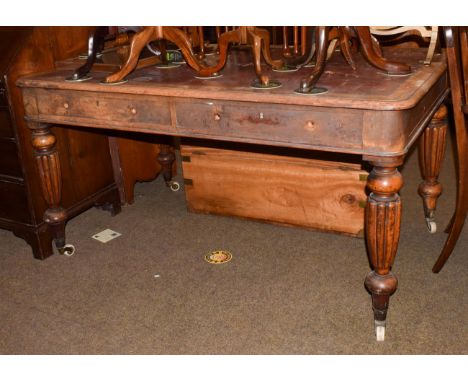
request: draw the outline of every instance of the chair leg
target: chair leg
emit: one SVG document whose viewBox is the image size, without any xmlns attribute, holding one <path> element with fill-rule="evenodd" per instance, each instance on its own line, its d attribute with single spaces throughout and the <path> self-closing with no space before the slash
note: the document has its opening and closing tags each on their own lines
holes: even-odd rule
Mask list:
<svg viewBox="0 0 468 382">
<path fill-rule="evenodd" d="M 376 50 L 373 43 L 372 38 L 369 27 L 362 26 L 358 27 L 354 27 L 358 36 L 363 54 L 369 63 L 375 67 L 390 74 L 410 74 L 411 70 L 410 66 L 402 63 L 393 62 L 386 59 L 379 54 Z"/>
<path fill-rule="evenodd" d="M 323 26 L 315 27 L 316 64 L 313 70 L 308 79 L 301 80 L 299 91 L 303 93 L 309 93 L 313 88 L 319 79 L 324 70 L 328 46 L 328 27 Z"/>
<path fill-rule="evenodd" d="M 94 32 L 90 34 L 88 41 L 88 54 L 87 58 L 86 63 L 77 69 L 71 77 L 66 80 L 73 81 L 82 81 L 91 78 L 87 75 L 91 70 L 95 62 L 97 54 L 103 50 L 104 46 L 104 40 L 106 35 L 108 31 L 108 27 L 101 26 L 96 28 Z"/>
<path fill-rule="evenodd" d="M 464 86 L 466 91 L 466 84 L 460 76 L 459 66 L 468 64 L 466 50 L 468 46 L 466 31 L 462 30 L 460 34 L 461 56 L 461 62 L 458 60 L 455 48 L 456 46 L 456 31 L 451 27 L 445 27 L 443 28 L 446 45 L 446 49 L 454 115 L 456 143 L 457 164 L 458 182 L 457 186 L 456 209 L 449 227 L 449 234 L 441 253 L 433 267 L 432 271 L 437 274 L 441 270 L 453 251 L 461 232 L 467 215 L 468 209 L 468 134 L 466 127 L 466 120 L 467 116 L 463 114 L 463 103 L 462 90 Z"/>
<path fill-rule="evenodd" d="M 108 84 L 117 83 L 125 79 L 125 77 L 133 71 L 137 65 L 140 54 L 144 47 L 155 38 L 153 28 L 149 27 L 145 27 L 134 35 L 130 45 L 130 52 L 126 62 L 121 69 L 117 72 L 113 73 L 105 78 L 103 82 Z"/>
<path fill-rule="evenodd" d="M 204 67 L 198 72 L 198 76 L 207 77 L 219 72 L 223 68 L 226 63 L 227 59 L 227 55 L 229 44 L 234 42 L 241 43 L 241 35 L 240 27 L 236 29 L 231 31 L 227 31 L 221 34 L 220 38 L 218 40 L 219 60 L 216 66 L 212 67 Z"/>
<path fill-rule="evenodd" d="M 442 187 L 438 180 L 438 178 L 445 152 L 446 137 L 447 129 L 447 109 L 445 105 L 441 105 L 421 137 L 419 144 L 419 161 L 422 174 L 424 180 L 419 187 L 418 192 L 423 201 L 425 217 L 428 230 L 432 233 L 436 233 L 435 213 L 437 200 L 442 192 Z"/>
<path fill-rule="evenodd" d="M 270 45 L 270 35 L 268 31 L 268 30 L 256 27 L 252 33 L 260 37 L 261 40 L 263 40 L 262 51 L 265 62 L 270 65 L 274 69 L 278 69 L 283 68 L 284 64 L 282 60 L 273 60 L 271 56 Z"/>
<path fill-rule="evenodd" d="M 468 212 L 468 191 L 467 187 L 468 177 L 468 165 L 467 160 L 460 157 L 458 161 L 462 161 L 459 166 L 464 169 L 459 176 L 459 187 L 457 193 L 456 209 L 453 218 L 445 244 L 441 252 L 432 269 L 432 272 L 439 273 L 450 256 L 457 242 L 463 228 Z M 466 150 L 464 154 L 466 157 Z"/>
</svg>

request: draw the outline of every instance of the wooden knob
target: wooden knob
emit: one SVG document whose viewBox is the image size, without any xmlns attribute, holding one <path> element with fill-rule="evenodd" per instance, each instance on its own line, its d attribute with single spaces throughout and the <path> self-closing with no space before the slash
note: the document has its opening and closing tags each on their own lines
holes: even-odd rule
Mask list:
<svg viewBox="0 0 468 382">
<path fill-rule="evenodd" d="M 308 130 L 315 130 L 316 126 L 314 122 L 309 120 L 309 121 L 306 122 L 305 127 Z"/>
<path fill-rule="evenodd" d="M 131 110 L 130 110 L 133 115 L 135 115 L 137 112 L 136 108 L 131 108 Z"/>
<path fill-rule="evenodd" d="M 69 107 L 69 105 L 66 101 L 63 105 L 65 109 L 68 109 Z"/>
<path fill-rule="evenodd" d="M 264 119 L 264 115 L 263 112 L 260 112 L 259 115 L 259 119 Z"/>
<path fill-rule="evenodd" d="M 218 121 L 222 118 L 221 117 L 219 113 L 215 113 L 214 118 L 217 122 Z"/>
</svg>

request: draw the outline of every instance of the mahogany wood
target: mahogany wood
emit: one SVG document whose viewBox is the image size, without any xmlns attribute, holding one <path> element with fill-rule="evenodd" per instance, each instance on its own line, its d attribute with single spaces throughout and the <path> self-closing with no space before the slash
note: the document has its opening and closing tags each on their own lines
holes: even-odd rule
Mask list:
<svg viewBox="0 0 468 382">
<path fill-rule="evenodd" d="M 33 131 L 27 128 L 24 118 L 25 113 L 21 91 L 15 84 L 17 79 L 21 76 L 54 70 L 57 66 L 57 60 L 63 60 L 76 56 L 85 48 L 86 38 L 92 27 L 0 27 L 0 164 L 0 227 L 9 230 L 29 243 L 36 258 L 43 259 L 53 254 L 52 241 L 53 236 L 61 236 L 59 223 L 63 218 L 62 211 L 66 211 L 69 218 L 94 205 L 112 205 L 116 213 L 120 207 L 117 189 L 113 177 L 111 160 L 107 146 L 107 137 L 97 132 L 70 130 L 64 130 L 47 124 Z M 39 166 L 44 169 L 58 170 L 58 162 L 63 179 L 81 179 L 77 182 L 63 184 L 61 194 L 61 207 L 56 207 L 52 214 L 45 214 L 48 204 L 56 205 L 58 192 L 54 191 L 59 184 L 43 183 L 35 165 L 40 160 Z M 52 144 L 55 135 L 58 139 L 57 145 Z M 34 135 L 35 149 L 30 144 Z M 42 197 L 41 184 L 46 198 Z M 58 148 L 58 155 L 54 148 Z"/>
<path fill-rule="evenodd" d="M 389 298 L 397 289 L 397 278 L 391 271 L 397 250 L 400 232 L 401 212 L 401 201 L 398 193 L 404 183 L 401 176 L 396 167 L 403 163 L 403 157 L 390 157 L 385 159 L 368 157 L 367 158 L 374 167 L 367 180 L 367 186 L 370 192 L 366 209 L 366 238 L 370 261 L 373 269 L 365 279 L 365 285 L 371 293 L 376 326 L 385 326 L 386 318 L 389 302 Z"/>
<path fill-rule="evenodd" d="M 357 39 L 363 55 L 369 63 L 378 69 L 390 74 L 397 74 L 399 75 L 411 73 L 411 69 L 408 65 L 397 62 L 391 61 L 383 57 L 376 41 L 372 39 L 369 27 L 365 26 L 347 27 L 334 27 L 330 32 L 330 27 L 324 26 L 317 26 L 315 29 L 316 61 L 315 66 L 307 79 L 303 79 L 300 83 L 299 92 L 305 93 L 309 93 L 314 89 L 315 85 L 324 71 L 330 41 L 334 39 L 329 36 L 331 31 L 335 33 L 340 43 L 342 53 L 347 61 L 355 71 L 356 67 L 351 53 L 350 40 Z"/>
<path fill-rule="evenodd" d="M 398 50 L 388 51 L 390 61 L 406 60 L 414 68 L 411 76 L 386 77 L 368 65 L 361 65 L 365 60 L 357 55 L 354 76 L 349 76 L 348 65 L 341 60 L 330 59 L 320 81 L 329 91 L 313 98 L 294 93 L 293 82 L 299 81 L 301 73 L 287 73 L 293 79 L 277 89 L 260 91 L 245 86 L 245 79 L 250 73 L 237 64 L 241 58 L 241 51 L 228 62 L 224 72 L 231 74 L 213 81 L 194 80 L 189 68 L 182 67 L 153 76 L 150 69 L 142 69 L 129 77 L 129 81 L 121 86 L 104 86 L 100 82 L 104 74 L 94 72 L 92 80 L 80 83 L 63 81 L 70 71 L 58 71 L 21 79 L 18 83 L 23 92 L 26 113 L 33 129 L 39 123 L 59 123 L 67 125 L 187 137 L 334 152 L 359 154 L 375 167 L 366 182 L 370 191 L 365 225 L 370 260 L 373 270 L 366 279 L 366 284 L 372 295 L 376 327 L 384 326 L 390 295 L 396 290 L 397 278 L 390 272 L 397 250 L 401 213 L 401 203 L 398 193 L 403 182 L 397 168 L 410 148 L 422 133 L 448 93 L 445 56 L 437 56 L 431 66 L 425 66 L 419 62 L 426 52 L 419 50 Z M 53 179 L 50 183 L 53 187 L 59 184 L 59 179 Z"/>
<path fill-rule="evenodd" d="M 97 54 L 102 52 L 104 48 L 104 43 L 105 37 L 108 32 L 108 27 L 100 26 L 94 30 L 90 32 L 88 39 L 88 45 L 87 58 L 85 64 L 84 64 L 76 70 L 70 78 L 70 79 L 75 81 L 85 79 L 90 71 L 95 62 Z"/>
<path fill-rule="evenodd" d="M 197 75 L 203 77 L 210 77 L 216 75 L 226 64 L 229 43 L 248 44 L 252 46 L 254 65 L 255 71 L 261 85 L 268 86 L 269 82 L 269 78 L 262 74 L 261 64 L 260 62 L 262 55 L 267 63 L 274 68 L 280 68 L 285 64 L 280 60 L 273 60 L 270 51 L 270 41 L 269 32 L 265 29 L 254 27 L 239 27 L 232 30 L 228 30 L 220 35 L 218 41 L 219 59 L 217 64 L 212 67 L 208 67 L 198 59 L 204 56 L 203 47 L 198 58 L 193 51 L 191 43 L 188 36 L 183 30 L 176 27 L 158 27 L 144 27 L 134 36 L 130 45 L 130 52 L 127 60 L 121 69 L 117 72 L 107 77 L 104 81 L 107 83 L 118 83 L 124 80 L 128 74 L 132 72 L 137 65 L 140 54 L 143 48 L 150 42 L 156 40 L 167 40 L 176 44 L 180 49 L 188 65 L 197 72 Z M 203 34 L 203 30 L 197 30 L 199 42 L 204 45 Z"/>
<path fill-rule="evenodd" d="M 348 157 L 332 160 L 328 156 L 294 150 L 265 149 L 260 150 L 250 146 L 220 144 L 216 145 L 207 141 L 197 142 L 183 140 L 180 146 L 187 204 L 189 210 L 193 212 L 218 214 L 264 221 L 277 224 L 297 226 L 363 237 L 364 223 L 365 189 L 367 174 L 355 157 Z M 352 163 L 340 161 L 353 159 Z"/>
<path fill-rule="evenodd" d="M 448 236 L 444 246 L 437 260 L 432 269 L 434 273 L 439 273 L 450 256 L 457 242 L 465 222 L 468 210 L 468 142 L 467 132 L 468 120 L 467 114 L 468 94 L 468 35 L 467 27 L 443 27 L 444 33 L 452 99 L 453 111 L 455 126 L 457 165 L 457 194 L 455 211 L 450 225 L 448 231 Z"/>
<path fill-rule="evenodd" d="M 159 143 L 155 140 L 148 137 L 132 134 L 119 134 L 119 137 L 109 137 L 111 149 L 111 154 L 113 155 L 114 173 L 119 186 L 120 195 L 122 204 L 126 203 L 131 204 L 134 202 L 134 187 L 137 182 L 153 181 L 161 173 L 161 167 L 157 159 L 159 152 Z M 175 167 L 172 172 L 175 173 Z"/>
<path fill-rule="evenodd" d="M 418 191 L 423 200 L 425 216 L 428 223 L 434 221 L 434 216 L 436 208 L 437 199 L 442 194 L 442 186 L 438 181 L 438 177 L 440 173 L 442 163 L 445 153 L 445 148 L 447 128 L 447 108 L 443 104 L 436 113 L 420 138 L 419 147 L 419 160 L 421 170 L 424 180 L 420 185 Z"/>
</svg>

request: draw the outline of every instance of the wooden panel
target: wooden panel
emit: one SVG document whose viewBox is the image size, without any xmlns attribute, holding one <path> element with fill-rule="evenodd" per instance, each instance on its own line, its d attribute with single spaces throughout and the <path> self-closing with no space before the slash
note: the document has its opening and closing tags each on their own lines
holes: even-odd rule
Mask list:
<svg viewBox="0 0 468 382">
<path fill-rule="evenodd" d="M 348 165 L 344 163 L 219 149 L 205 147 L 181 145 L 181 151 L 187 202 L 189 210 L 196 212 L 221 214 L 249 218 L 282 224 L 299 226 L 354 235 L 361 235 L 365 218 L 363 204 L 366 199 L 365 188 L 367 172 L 356 168 L 356 164 Z"/>
<path fill-rule="evenodd" d="M 6 90 L 3 85 L 3 84 L 0 79 L 0 107 L 4 107 L 8 106 L 8 103 L 6 95 Z"/>
<path fill-rule="evenodd" d="M 159 145 L 154 142 L 154 138 L 146 136 L 144 141 L 141 137 L 132 136 L 128 135 L 126 138 L 122 136 L 117 139 L 120 168 L 122 179 L 122 185 L 124 190 L 123 201 L 130 204 L 134 202 L 134 187 L 136 182 L 141 181 L 150 181 L 156 178 L 161 171 L 161 167 L 157 160 L 159 149 Z"/>
<path fill-rule="evenodd" d="M 0 174 L 14 177 L 23 178 L 22 171 L 20 161 L 18 157 L 16 142 L 12 141 L 8 141 L 0 140 L 0 153 L 3 153 L 0 156 Z"/>
<path fill-rule="evenodd" d="M 14 136 L 13 127 L 12 125 L 10 116 L 9 111 L 7 108 L 2 108 L 0 105 L 0 138 L 13 138 Z"/>
<path fill-rule="evenodd" d="M 52 47 L 54 52 L 54 59 L 58 61 L 77 56 L 80 53 L 87 51 L 87 44 L 90 30 L 91 32 L 96 28 L 92 26 L 68 27 L 70 26 L 49 26 L 48 29 Z"/>
<path fill-rule="evenodd" d="M 78 129 L 65 129 L 58 127 L 53 127 L 53 133 L 60 137 L 57 142 L 57 147 L 61 159 L 63 182 L 62 202 L 64 207 L 69 207 L 113 183 L 114 183 L 112 165 L 108 145 L 108 140 L 107 136 L 98 132 L 82 131 Z M 77 181 L 68 181 L 74 179 Z"/>
<path fill-rule="evenodd" d="M 44 258 L 52 254 L 50 242 L 52 233 L 44 231 L 43 216 L 46 204 L 41 191 L 39 175 L 37 170 L 31 143 L 31 131 L 27 128 L 24 116 L 24 106 L 21 91 L 16 85 L 17 79 L 22 76 L 55 70 L 55 60 L 68 58 L 86 50 L 88 31 L 93 27 L 0 27 L 0 54 L 0 74 L 0 88 L 5 87 L 5 93 L 0 90 L 0 101 L 4 106 L 0 107 L 0 142 L 8 147 L 0 146 L 0 166 L 9 169 L 4 176 L 0 176 L 1 185 L 0 198 L 0 227 L 13 230 L 18 236 L 26 238 L 33 247 L 37 258 Z M 94 204 L 99 205 L 116 202 L 112 166 L 108 146 L 107 137 L 97 132 L 81 131 L 65 131 L 60 128 L 53 128 L 54 134 L 57 136 L 63 181 L 63 205 L 68 209 L 68 213 L 73 216 Z M 10 120 L 2 113 L 11 110 Z M 15 176 L 24 176 L 24 185 L 21 179 L 15 180 Z M 11 139 L 16 138 L 16 149 Z"/>
<path fill-rule="evenodd" d="M 31 223 L 31 218 L 28 209 L 27 195 L 25 186 L 21 184 L 12 182 L 0 181 L 0 200 L 8 200 L 8 203 L 1 203 L 0 214 L 0 219 L 6 219 L 8 220 L 26 223 Z"/>
<path fill-rule="evenodd" d="M 322 111 L 318 108 L 274 106 L 265 104 L 250 104 L 238 102 L 198 101 L 178 101 L 175 106 L 177 119 L 176 125 L 179 132 L 186 132 L 198 134 L 238 138 L 269 141 L 321 146 L 334 147 L 338 141 L 343 148 L 356 149 L 361 148 L 361 137 L 362 115 L 361 111 L 348 109 L 329 111 Z"/>
</svg>

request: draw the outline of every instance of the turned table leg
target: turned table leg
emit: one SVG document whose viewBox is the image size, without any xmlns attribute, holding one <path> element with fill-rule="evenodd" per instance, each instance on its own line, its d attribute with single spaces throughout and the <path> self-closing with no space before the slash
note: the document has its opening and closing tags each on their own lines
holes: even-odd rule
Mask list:
<svg viewBox="0 0 468 382">
<path fill-rule="evenodd" d="M 172 167 L 175 160 L 175 155 L 171 148 L 170 144 L 160 144 L 160 151 L 157 158 L 158 161 L 161 166 L 161 171 L 165 182 L 168 187 L 173 191 L 177 191 L 181 188 L 178 182 L 172 180 L 173 175 L 172 172 Z"/>
<path fill-rule="evenodd" d="M 391 271 L 397 250 L 400 231 L 401 201 L 398 193 L 403 184 L 402 177 L 397 168 L 402 162 L 402 157 L 397 158 L 365 158 L 374 166 L 367 180 L 367 186 L 370 192 L 368 198 L 365 217 L 366 233 L 366 238 L 370 261 L 373 270 L 368 274 L 365 280 L 365 285 L 372 295 L 372 302 L 377 340 L 384 341 L 386 318 L 390 296 L 397 290 L 397 278 Z"/>
<path fill-rule="evenodd" d="M 426 222 L 429 232 L 435 233 L 437 227 L 434 218 L 437 200 L 442 192 L 442 187 L 438 180 L 442 162 L 444 156 L 447 130 L 447 109 L 445 105 L 442 105 L 435 114 L 420 139 L 419 146 L 419 161 L 422 174 L 424 181 L 419 185 L 418 194 L 422 197 Z"/>
<path fill-rule="evenodd" d="M 71 255 L 75 252 L 72 244 L 66 244 L 65 239 L 65 226 L 67 217 L 66 210 L 60 205 L 62 184 L 61 179 L 60 160 L 56 148 L 56 137 L 50 130 L 50 125 L 46 124 L 29 122 L 28 126 L 32 131 L 32 143 L 36 164 L 39 172 L 42 192 L 48 206 L 43 218 L 46 223 L 50 226 L 56 247 L 61 254 Z"/>
</svg>

